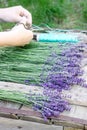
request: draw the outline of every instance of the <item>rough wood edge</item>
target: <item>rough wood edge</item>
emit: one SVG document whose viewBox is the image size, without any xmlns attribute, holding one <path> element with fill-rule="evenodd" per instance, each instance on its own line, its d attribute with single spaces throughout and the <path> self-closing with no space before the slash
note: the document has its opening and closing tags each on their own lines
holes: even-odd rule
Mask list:
<svg viewBox="0 0 87 130">
<path fill-rule="evenodd" d="M 71 127 L 83 129 L 84 128 L 84 124 L 87 125 L 87 120 L 77 119 L 79 118 L 74 118 L 66 116 L 64 116 L 62 115 L 57 118 L 53 118 L 49 120 L 45 121 L 44 120 L 41 116 L 40 113 L 32 111 L 31 109 L 31 111 L 27 110 L 19 110 L 8 108 L 6 108 L 0 107 L 0 116 L 3 117 L 11 118 L 15 119 L 19 119 L 29 121 L 41 123 L 46 124 L 54 125 L 69 126 L 69 127 L 73 126 Z"/>
</svg>

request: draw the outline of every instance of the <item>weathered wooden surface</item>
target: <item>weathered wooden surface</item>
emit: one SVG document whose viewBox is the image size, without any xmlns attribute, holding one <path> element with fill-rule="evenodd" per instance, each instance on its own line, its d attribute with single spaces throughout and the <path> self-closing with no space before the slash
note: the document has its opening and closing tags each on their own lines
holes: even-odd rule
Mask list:
<svg viewBox="0 0 87 130">
<path fill-rule="evenodd" d="M 68 99 L 71 104 L 71 110 L 66 112 L 66 111 L 61 114 L 59 118 L 53 118 L 47 122 L 45 122 L 40 114 L 40 113 L 34 111 L 30 108 L 25 106 L 21 106 L 21 105 L 8 102 L 5 102 L 1 101 L 0 104 L 0 116 L 12 118 L 17 119 L 25 120 L 29 121 L 42 123 L 49 124 L 59 125 L 64 126 L 64 128 L 68 126 L 68 128 L 71 127 L 74 129 L 76 128 L 80 129 L 84 129 L 84 125 L 86 130 L 87 128 L 87 96 L 87 88 L 83 88 L 78 86 L 73 86 L 73 88 L 69 91 L 64 91 L 63 94 L 65 94 L 66 98 Z M 42 94 L 43 90 L 41 87 L 34 86 L 30 86 L 19 84 L 14 83 L 0 82 L 0 89 L 2 89 L 14 91 L 19 91 L 27 93 L 30 92 L 34 93 L 38 93 Z"/>
<path fill-rule="evenodd" d="M 81 130 L 83 129 L 79 129 L 70 127 L 64 127 L 64 129 L 62 130 Z"/>
<path fill-rule="evenodd" d="M 0 117 L 0 130 L 63 130 L 63 128 L 64 127 L 60 126 L 46 125 L 32 122 L 20 120 L 10 119 L 8 119 Z"/>
</svg>

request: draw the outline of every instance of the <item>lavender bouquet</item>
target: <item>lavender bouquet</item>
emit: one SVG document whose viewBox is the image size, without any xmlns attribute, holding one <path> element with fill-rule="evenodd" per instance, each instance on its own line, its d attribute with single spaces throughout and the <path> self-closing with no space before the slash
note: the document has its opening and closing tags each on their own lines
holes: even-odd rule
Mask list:
<svg viewBox="0 0 87 130">
<path fill-rule="evenodd" d="M 43 67 L 42 72 L 40 76 L 41 81 L 39 82 L 41 83 L 37 85 L 44 87 L 43 88 L 43 96 L 40 96 L 40 95 L 35 98 L 32 98 L 32 100 L 29 98 L 28 97 L 29 101 L 33 102 L 34 109 L 40 112 L 44 118 L 45 119 L 52 117 L 56 117 L 59 116 L 60 113 L 65 111 L 70 110 L 70 106 L 67 100 L 65 100 L 63 96 L 61 94 L 62 90 L 70 90 L 73 86 L 74 85 L 78 85 L 82 86 L 87 87 L 87 85 L 85 81 L 82 77 L 82 76 L 84 72 L 82 69 L 82 61 L 84 58 L 84 53 L 87 47 L 87 45 L 85 44 L 67 44 L 69 43 L 61 45 L 63 44 L 58 45 L 58 47 L 60 50 L 60 52 L 58 54 L 55 50 L 50 54 Z M 33 97 L 32 95 L 31 97 Z"/>
</svg>

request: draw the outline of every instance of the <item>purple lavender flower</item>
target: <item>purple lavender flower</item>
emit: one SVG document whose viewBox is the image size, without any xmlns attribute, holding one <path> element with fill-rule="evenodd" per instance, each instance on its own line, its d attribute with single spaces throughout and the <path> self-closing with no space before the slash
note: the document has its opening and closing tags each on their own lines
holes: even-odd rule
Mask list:
<svg viewBox="0 0 87 130">
<path fill-rule="evenodd" d="M 45 119 L 50 118 L 54 116 L 55 117 L 59 116 L 60 113 L 67 110 L 70 110 L 69 103 L 65 100 L 64 99 L 61 94 L 62 90 L 68 90 L 74 85 L 79 85 L 85 87 L 87 87 L 86 81 L 81 78 L 81 77 L 83 74 L 84 73 L 82 69 L 81 68 L 81 62 L 84 57 L 83 53 L 84 53 L 86 47 L 87 50 L 87 45 L 79 45 L 81 44 L 73 45 L 68 44 L 66 45 L 61 45 L 61 44 L 57 47 L 60 47 L 60 53 L 54 52 L 52 52 L 46 61 L 43 67 L 43 68 L 42 72 L 40 76 L 41 78 L 41 82 L 40 84 L 43 88 L 43 93 L 42 98 L 38 99 L 39 98 L 33 98 L 32 103 L 33 101 L 34 106 L 38 112 L 39 110 L 44 118 Z"/>
<path fill-rule="evenodd" d="M 55 117 L 59 116 L 60 113 L 64 111 L 69 110 L 69 108 L 68 110 L 69 106 L 68 102 L 65 101 L 61 99 L 57 101 L 56 102 L 53 98 L 53 100 L 47 99 L 49 100 L 43 103 L 44 104 L 39 104 L 34 107 L 38 108 L 38 111 L 40 111 L 44 117 L 46 120 L 46 118 Z"/>
</svg>

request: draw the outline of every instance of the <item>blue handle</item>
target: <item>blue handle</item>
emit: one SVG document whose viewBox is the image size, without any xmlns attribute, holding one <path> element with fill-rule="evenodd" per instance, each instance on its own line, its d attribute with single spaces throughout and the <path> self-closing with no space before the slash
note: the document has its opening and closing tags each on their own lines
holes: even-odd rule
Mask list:
<svg viewBox="0 0 87 130">
<path fill-rule="evenodd" d="M 63 33 L 59 34 L 53 33 L 45 33 L 47 34 L 42 33 L 38 35 L 37 36 L 37 41 L 42 42 L 62 42 L 63 43 L 68 42 L 75 43 L 79 42 L 78 38 L 76 36 L 64 33 L 63 35 Z"/>
</svg>

